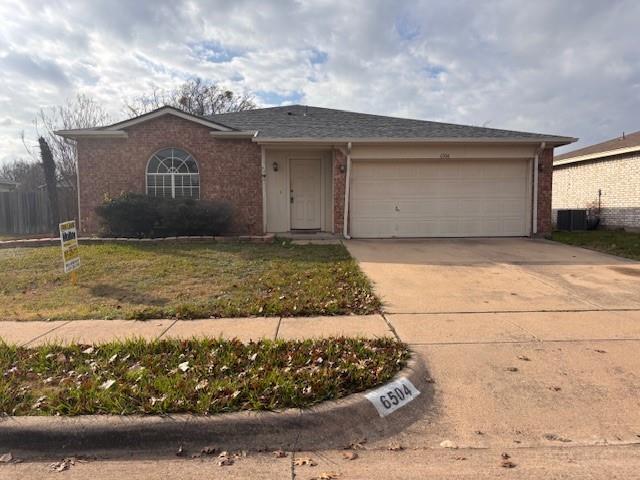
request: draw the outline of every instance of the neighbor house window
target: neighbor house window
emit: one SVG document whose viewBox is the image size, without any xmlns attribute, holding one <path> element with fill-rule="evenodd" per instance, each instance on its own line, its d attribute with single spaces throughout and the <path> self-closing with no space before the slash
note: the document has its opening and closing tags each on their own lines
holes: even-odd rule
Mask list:
<svg viewBox="0 0 640 480">
<path fill-rule="evenodd" d="M 199 172 L 197 162 L 189 153 L 177 148 L 168 148 L 159 151 L 152 156 L 148 163 L 146 176 L 147 184 L 147 194 L 151 196 L 177 198 L 199 198 L 200 194 Z"/>
</svg>

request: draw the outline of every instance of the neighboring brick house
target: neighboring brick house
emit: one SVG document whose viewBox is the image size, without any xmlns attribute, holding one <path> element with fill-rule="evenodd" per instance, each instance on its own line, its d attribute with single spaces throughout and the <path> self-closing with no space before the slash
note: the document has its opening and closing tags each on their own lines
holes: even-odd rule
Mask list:
<svg viewBox="0 0 640 480">
<path fill-rule="evenodd" d="M 551 230 L 551 193 L 553 148 L 571 143 L 574 138 L 363 114 L 301 105 L 294 105 L 199 117 L 168 107 L 105 127 L 60 131 L 56 133 L 77 142 L 78 160 L 79 223 L 82 233 L 98 233 L 100 226 L 94 209 L 106 199 L 131 191 L 157 196 L 227 201 L 233 208 L 232 234 L 252 234 L 295 232 L 321 232 L 350 237 L 441 237 L 546 235 Z"/>
<path fill-rule="evenodd" d="M 601 225 L 608 227 L 640 228 L 640 131 L 557 156 L 554 160 L 553 189 L 553 209 L 554 219 L 558 209 L 587 208 L 600 208 Z"/>
</svg>

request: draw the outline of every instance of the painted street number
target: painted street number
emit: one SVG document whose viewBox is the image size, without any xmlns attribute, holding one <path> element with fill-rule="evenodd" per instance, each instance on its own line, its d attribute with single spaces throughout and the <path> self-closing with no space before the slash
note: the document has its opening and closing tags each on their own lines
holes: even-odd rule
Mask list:
<svg viewBox="0 0 640 480">
<path fill-rule="evenodd" d="M 384 417 L 404 406 L 416 398 L 420 393 L 408 378 L 402 378 L 386 384 L 381 387 L 370 392 L 364 396 L 374 405 L 380 416 Z"/>
<path fill-rule="evenodd" d="M 76 228 L 75 221 L 67 221 L 69 222 L 60 223 L 59 226 L 63 260 L 64 264 L 64 272 L 66 273 L 74 271 L 80 267 L 80 260 L 78 248 L 77 232 Z"/>
</svg>

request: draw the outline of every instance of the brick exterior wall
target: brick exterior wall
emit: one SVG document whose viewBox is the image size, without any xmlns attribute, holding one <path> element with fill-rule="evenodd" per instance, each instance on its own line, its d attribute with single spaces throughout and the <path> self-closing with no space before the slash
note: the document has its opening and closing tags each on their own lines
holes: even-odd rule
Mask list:
<svg viewBox="0 0 640 480">
<path fill-rule="evenodd" d="M 334 200 L 333 204 L 334 213 L 333 217 L 334 223 L 334 233 L 341 236 L 343 234 L 344 214 L 344 206 L 346 182 L 346 172 L 347 160 L 346 156 L 341 150 L 335 149 L 333 159 L 333 190 Z M 344 171 L 341 172 L 341 166 Z"/>
<path fill-rule="evenodd" d="M 80 204 L 80 224 L 82 233 L 98 233 L 99 223 L 94 210 L 107 197 L 113 197 L 125 192 L 145 193 L 145 178 L 147 162 L 156 151 L 168 147 L 180 148 L 190 153 L 198 163 L 201 187 L 200 198 L 204 200 L 221 200 L 229 202 L 233 208 L 233 219 L 230 233 L 253 235 L 262 234 L 262 210 L 261 155 L 260 146 L 248 140 L 230 140 L 216 139 L 210 136 L 208 127 L 170 115 L 166 115 L 127 128 L 128 138 L 99 139 L 95 138 L 82 138 L 78 140 L 78 157 Z"/>
<path fill-rule="evenodd" d="M 554 218 L 558 209 L 596 207 L 598 203 L 598 190 L 602 190 L 601 203 L 601 222 L 603 226 L 612 227 L 640 228 L 640 153 L 636 152 L 606 158 L 556 166 L 554 171 L 553 188 L 553 204 Z"/>
<path fill-rule="evenodd" d="M 552 198 L 553 176 L 553 148 L 546 148 L 539 156 L 538 163 L 538 201 L 537 208 L 538 212 L 537 225 L 537 236 L 546 236 L 552 233 Z"/>
</svg>

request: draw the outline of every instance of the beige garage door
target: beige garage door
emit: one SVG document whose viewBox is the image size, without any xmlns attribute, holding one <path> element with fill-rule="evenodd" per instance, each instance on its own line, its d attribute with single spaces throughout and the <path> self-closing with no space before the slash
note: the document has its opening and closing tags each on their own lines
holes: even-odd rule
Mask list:
<svg viewBox="0 0 640 480">
<path fill-rule="evenodd" d="M 350 209 L 351 235 L 356 238 L 412 237 L 529 236 L 530 201 L 529 160 L 448 160 L 420 160 L 416 161 L 380 160 L 370 161 L 354 160 L 352 168 Z"/>
</svg>

